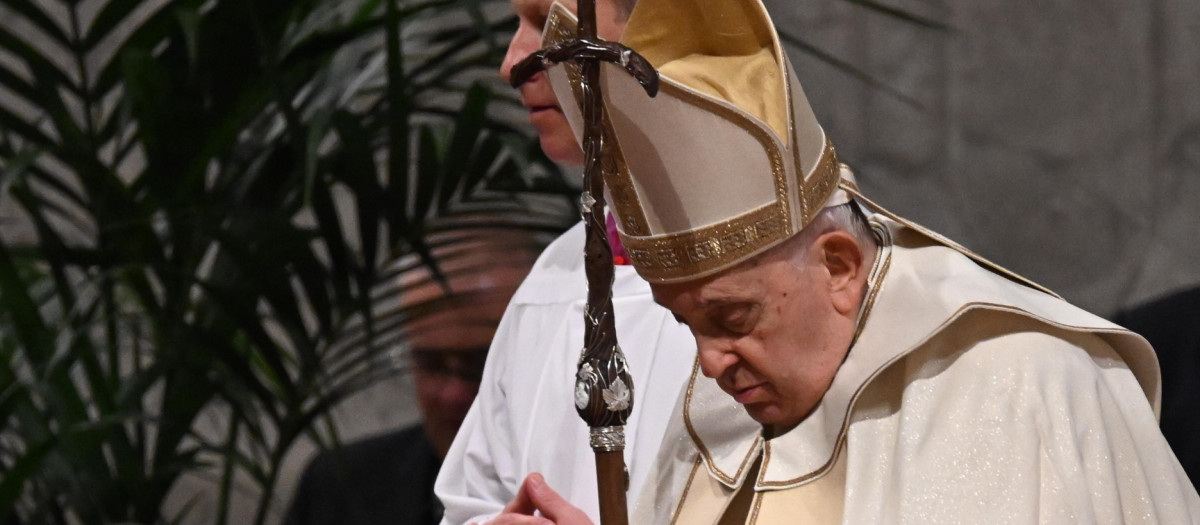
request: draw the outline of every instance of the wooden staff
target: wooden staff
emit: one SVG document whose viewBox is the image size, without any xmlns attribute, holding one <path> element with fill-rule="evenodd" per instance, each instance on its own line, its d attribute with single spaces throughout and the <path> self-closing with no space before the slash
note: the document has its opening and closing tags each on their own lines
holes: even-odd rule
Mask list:
<svg viewBox="0 0 1200 525">
<path fill-rule="evenodd" d="M 658 91 L 658 74 L 644 58 L 620 44 L 600 40 L 596 35 L 595 0 L 579 0 L 578 38 L 533 54 L 514 66 L 511 72 L 512 86 L 517 87 L 551 64 L 571 60 L 580 63 L 582 71 L 582 105 L 584 121 L 584 189 L 580 202 L 583 219 L 586 223 L 585 268 L 588 284 L 588 294 L 585 312 L 585 340 L 576 375 L 575 400 L 577 411 L 590 428 L 590 445 L 595 453 L 601 525 L 628 525 L 626 496 L 629 477 L 623 459 L 624 427 L 633 406 L 633 385 L 624 356 L 617 342 L 612 303 L 612 285 L 614 273 L 612 250 L 607 238 L 602 161 L 605 116 L 599 77 L 601 61 L 621 64 L 653 97 Z"/>
</svg>

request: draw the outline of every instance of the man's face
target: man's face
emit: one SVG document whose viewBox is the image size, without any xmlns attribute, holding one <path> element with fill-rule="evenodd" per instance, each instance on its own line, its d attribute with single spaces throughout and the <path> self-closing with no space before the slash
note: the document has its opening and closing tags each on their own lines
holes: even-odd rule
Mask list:
<svg viewBox="0 0 1200 525">
<path fill-rule="evenodd" d="M 447 297 L 439 284 L 428 282 L 416 285 L 402 295 L 402 304 L 411 309 L 414 317 L 405 328 L 405 339 L 410 352 L 417 401 L 425 431 L 439 456 L 444 458 L 477 393 L 487 352 L 506 306 L 532 262 L 532 255 L 508 253 L 509 260 L 480 269 L 463 270 L 471 261 L 454 259 L 442 262 L 455 296 Z M 479 257 L 496 256 L 494 252 L 480 252 Z"/>
<path fill-rule="evenodd" d="M 426 433 L 440 458 L 444 456 L 458 431 L 478 391 L 479 382 L 489 346 L 504 306 L 504 299 L 497 299 L 474 305 L 459 304 L 415 322 L 407 337 L 411 358 L 416 397 Z"/>
<path fill-rule="evenodd" d="M 519 87 L 522 104 L 528 109 L 531 121 L 538 133 L 542 149 L 549 158 L 558 162 L 577 165 L 583 164 L 583 154 L 558 103 L 544 71 Z M 509 82 L 511 68 L 530 54 L 541 48 L 542 31 L 550 10 L 553 0 L 512 0 L 513 8 L 519 19 L 519 24 L 500 69 L 501 78 Z M 609 0 L 596 0 L 598 36 L 605 39 L 614 40 L 619 38 L 626 22 L 624 14 Z M 559 0 L 574 12 L 576 6 L 576 0 Z"/>
<path fill-rule="evenodd" d="M 806 254 L 796 261 L 769 252 L 715 276 L 693 282 L 669 285 L 651 285 L 655 300 L 672 311 L 677 319 L 689 327 L 696 339 L 701 369 L 705 376 L 715 379 L 721 388 L 743 406 L 753 419 L 782 433 L 802 421 L 820 401 L 830 385 L 847 351 L 850 341 L 843 316 L 834 308 L 830 299 L 830 274 L 818 260 Z"/>
</svg>

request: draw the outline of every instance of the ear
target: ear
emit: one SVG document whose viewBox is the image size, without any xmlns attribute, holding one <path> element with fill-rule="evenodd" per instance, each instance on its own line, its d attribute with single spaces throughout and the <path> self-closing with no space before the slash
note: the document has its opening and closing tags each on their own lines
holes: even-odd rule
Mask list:
<svg viewBox="0 0 1200 525">
<path fill-rule="evenodd" d="M 830 275 L 830 294 L 833 305 L 840 314 L 852 315 L 857 312 L 863 293 L 863 287 L 868 269 L 864 266 L 864 256 L 862 248 L 857 240 L 846 231 L 833 231 L 820 236 L 814 244 L 815 253 L 820 254 L 822 264 Z"/>
</svg>

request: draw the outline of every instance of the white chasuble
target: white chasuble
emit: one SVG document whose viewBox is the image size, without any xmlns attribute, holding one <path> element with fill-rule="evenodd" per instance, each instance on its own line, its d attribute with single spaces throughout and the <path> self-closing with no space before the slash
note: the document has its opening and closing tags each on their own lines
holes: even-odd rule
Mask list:
<svg viewBox="0 0 1200 525">
<path fill-rule="evenodd" d="M 1048 294 L 1016 281 L 918 231 L 877 214 L 870 219 L 884 239 L 859 322 L 859 335 L 818 407 L 794 429 L 768 440 L 742 408 L 696 370 L 677 406 L 653 472 L 635 507 L 632 523 L 643 524 L 951 524 L 1200 523 L 1200 499 L 1157 428 L 1159 373 L 1153 351 L 1140 337 Z M 754 491 L 748 507 L 730 508 L 742 489 Z"/>
</svg>

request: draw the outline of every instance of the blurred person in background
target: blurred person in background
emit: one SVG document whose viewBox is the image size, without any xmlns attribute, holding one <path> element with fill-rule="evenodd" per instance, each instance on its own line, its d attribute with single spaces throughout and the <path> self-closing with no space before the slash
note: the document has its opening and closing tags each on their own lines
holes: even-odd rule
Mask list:
<svg viewBox="0 0 1200 525">
<path fill-rule="evenodd" d="M 364 524 L 428 525 L 440 522 L 443 511 L 432 490 L 436 474 L 478 390 L 487 351 L 508 302 L 545 244 L 540 233 L 496 228 L 453 233 L 466 238 L 440 245 L 438 237 L 430 240 L 449 291 L 425 267 L 402 273 L 399 302 L 407 321 L 402 336 L 410 366 L 421 422 L 408 428 L 348 444 L 321 453 L 310 462 L 297 489 L 285 521 L 287 525 Z"/>
</svg>

